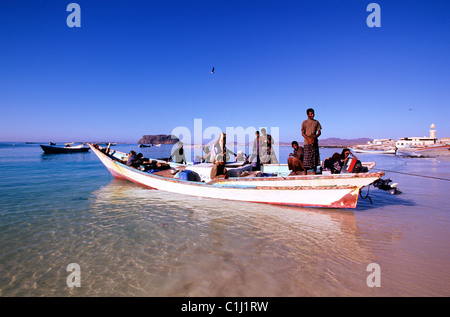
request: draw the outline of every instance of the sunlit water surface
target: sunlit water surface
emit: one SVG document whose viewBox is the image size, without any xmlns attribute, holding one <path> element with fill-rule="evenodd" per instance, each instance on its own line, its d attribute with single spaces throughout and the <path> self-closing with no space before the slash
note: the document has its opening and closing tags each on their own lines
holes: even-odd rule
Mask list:
<svg viewBox="0 0 450 317">
<path fill-rule="evenodd" d="M 392 156 L 358 155 L 362 161 L 377 161 L 376 168 L 403 173 L 386 172 L 385 178 L 391 177 L 404 193 L 396 196 L 370 186 L 369 195 L 373 201 L 360 199 L 357 208 L 344 210 L 286 207 L 220 200 L 204 199 L 149 189 L 126 181 L 114 179 L 93 153 L 56 155 L 45 155 L 38 145 L 2 143 L 0 150 L 0 296 L 450 296 L 449 181 L 417 175 L 450 179 L 450 163 L 436 159 L 403 158 Z M 117 145 L 117 149 L 128 152 L 131 148 L 152 157 L 165 157 L 171 147 L 141 149 L 133 145 Z M 77 263 L 81 270 L 81 287 L 68 288 L 67 279 L 70 273 L 66 269 L 70 263 Z M 377 263 L 380 267 L 381 287 L 369 287 L 367 265 Z M 284 162 L 291 149 L 280 148 L 280 161 Z M 323 159 L 339 149 L 321 149 Z"/>
</svg>

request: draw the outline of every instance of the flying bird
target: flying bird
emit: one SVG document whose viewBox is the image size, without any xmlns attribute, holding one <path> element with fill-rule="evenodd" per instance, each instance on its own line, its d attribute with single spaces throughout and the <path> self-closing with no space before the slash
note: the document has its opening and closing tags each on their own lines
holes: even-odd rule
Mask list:
<svg viewBox="0 0 450 317">
<path fill-rule="evenodd" d="M 214 66 L 211 71 L 211 72 L 213 75 L 215 71 Z"/>
</svg>

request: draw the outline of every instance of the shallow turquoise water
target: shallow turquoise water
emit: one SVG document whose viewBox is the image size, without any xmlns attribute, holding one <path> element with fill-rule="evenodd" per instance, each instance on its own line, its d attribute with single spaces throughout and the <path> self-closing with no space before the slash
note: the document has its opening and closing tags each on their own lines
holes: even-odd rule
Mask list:
<svg viewBox="0 0 450 317">
<path fill-rule="evenodd" d="M 0 143 L 0 296 L 446 296 L 450 295 L 449 202 L 449 181 L 408 175 L 412 174 L 450 179 L 450 163 L 434 159 L 403 158 L 392 156 L 358 155 L 362 161 L 377 161 L 376 168 L 405 173 L 401 174 L 386 172 L 397 183 L 404 194 L 393 195 L 372 187 L 369 192 L 372 202 L 360 199 L 357 209 L 343 210 L 282 207 L 249 203 L 203 199 L 153 190 L 129 182 L 114 179 L 92 153 L 45 155 L 38 145 Z M 126 152 L 133 149 L 151 157 L 167 157 L 171 150 L 168 146 L 141 149 L 134 145 L 117 145 L 116 149 Z M 66 267 L 71 263 L 78 263 L 81 269 L 81 287 L 68 288 Z M 368 263 L 379 263 L 381 270 L 381 288 L 367 287 Z M 280 161 L 284 163 L 291 148 L 280 148 Z M 336 149 L 321 149 L 322 159 L 332 154 Z"/>
</svg>

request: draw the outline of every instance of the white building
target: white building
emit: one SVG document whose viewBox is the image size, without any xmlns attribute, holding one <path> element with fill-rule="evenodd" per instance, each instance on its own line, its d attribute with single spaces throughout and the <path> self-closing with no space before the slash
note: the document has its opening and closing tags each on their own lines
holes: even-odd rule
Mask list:
<svg viewBox="0 0 450 317">
<path fill-rule="evenodd" d="M 429 137 L 423 136 L 425 137 L 415 137 L 399 138 L 397 142 L 396 140 L 395 146 L 398 148 L 407 147 L 421 147 L 430 145 L 435 144 L 437 143 L 436 132 L 436 128 L 434 124 L 433 123 L 430 127 L 430 135 Z"/>
<path fill-rule="evenodd" d="M 396 141 L 392 139 L 375 139 L 371 142 L 368 142 L 369 145 L 384 146 L 394 146 Z"/>
</svg>

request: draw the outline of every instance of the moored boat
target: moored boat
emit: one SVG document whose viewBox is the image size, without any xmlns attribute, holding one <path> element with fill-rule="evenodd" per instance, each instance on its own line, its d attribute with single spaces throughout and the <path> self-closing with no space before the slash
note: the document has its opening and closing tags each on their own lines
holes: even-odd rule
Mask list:
<svg viewBox="0 0 450 317">
<path fill-rule="evenodd" d="M 383 176 L 385 172 L 377 172 L 319 175 L 302 175 L 284 176 L 277 173 L 270 174 L 245 170 L 245 166 L 227 167 L 229 175 L 237 175 L 226 179 L 206 179 L 213 164 L 184 165 L 171 163 L 170 169 L 145 171 L 125 165 L 127 154 L 116 151 L 109 152 L 97 145 L 87 144 L 114 177 L 124 179 L 156 189 L 175 193 L 207 198 L 232 200 L 261 203 L 301 206 L 341 208 L 355 208 L 361 188 L 369 185 Z M 182 174 L 198 176 L 193 178 L 175 177 Z M 157 163 L 165 164 L 166 162 L 161 161 Z"/>
<path fill-rule="evenodd" d="M 375 154 L 396 154 L 396 149 L 367 149 L 355 148 L 351 148 L 351 152 L 352 151 L 356 153 Z"/>
<path fill-rule="evenodd" d="M 409 156 L 414 157 L 427 157 L 446 156 L 450 156 L 450 144 L 438 144 L 434 145 L 415 147 L 403 147 L 398 149 L 397 155 Z"/>
<path fill-rule="evenodd" d="M 40 145 L 43 150 L 46 154 L 51 154 L 68 153 L 72 153 L 87 152 L 91 149 L 89 147 L 85 147 L 83 143 L 79 145 L 72 146 L 68 145 L 64 146 L 48 145 Z"/>
<path fill-rule="evenodd" d="M 434 144 L 436 145 L 432 145 L 421 148 L 418 149 L 417 152 L 426 153 L 431 153 L 435 151 L 450 151 L 450 144 Z"/>
</svg>

